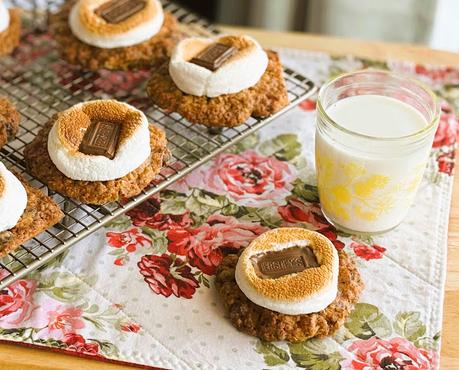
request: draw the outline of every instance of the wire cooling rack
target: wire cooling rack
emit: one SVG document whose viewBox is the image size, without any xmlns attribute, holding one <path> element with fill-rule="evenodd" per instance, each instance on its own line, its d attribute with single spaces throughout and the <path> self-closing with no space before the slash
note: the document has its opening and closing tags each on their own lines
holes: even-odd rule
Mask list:
<svg viewBox="0 0 459 370">
<path fill-rule="evenodd" d="M 46 30 L 47 12 L 37 10 L 37 1 L 32 1 L 33 7 L 24 13 L 25 28 L 21 44 L 12 57 L 0 58 L 0 94 L 10 97 L 22 115 L 21 129 L 16 139 L 0 149 L 0 159 L 6 166 L 19 172 L 34 186 L 53 197 L 66 215 L 62 222 L 23 245 L 19 249 L 0 260 L 0 289 L 51 260 L 77 242 L 107 223 L 180 178 L 232 145 L 270 122 L 314 93 L 315 89 L 311 81 L 288 68 L 284 71 L 289 97 L 289 105 L 269 118 L 263 119 L 250 118 L 246 123 L 236 128 L 228 128 L 214 134 L 203 126 L 193 125 L 177 114 L 164 111 L 153 106 L 145 94 L 144 83 L 148 78 L 148 72 L 115 72 L 101 71 L 97 73 L 83 71 L 60 60 L 54 42 Z M 25 146 L 31 142 L 39 130 L 54 114 L 80 102 L 99 98 L 114 98 L 131 104 L 144 111 L 150 120 L 160 125 L 166 132 L 172 157 L 153 183 L 139 195 L 123 203 L 118 202 L 99 206 L 88 206 L 49 191 L 46 186 L 27 173 L 22 153 Z M 163 1 L 164 9 L 176 15 L 186 33 L 206 35 L 220 33 L 211 24 L 192 13 L 168 1 Z M 48 11 L 55 9 L 56 3 L 50 1 L 46 3 Z"/>
</svg>

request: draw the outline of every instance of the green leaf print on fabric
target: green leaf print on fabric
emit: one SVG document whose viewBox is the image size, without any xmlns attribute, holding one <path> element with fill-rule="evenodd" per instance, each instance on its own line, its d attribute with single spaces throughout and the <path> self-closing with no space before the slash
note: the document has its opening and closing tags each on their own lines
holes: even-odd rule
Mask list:
<svg viewBox="0 0 459 370">
<path fill-rule="evenodd" d="M 420 338 L 413 342 L 413 343 L 416 347 L 425 349 L 430 350 L 435 350 L 435 351 L 439 349 L 439 337 L 434 336 L 433 338 L 429 337 L 424 337 Z"/>
<path fill-rule="evenodd" d="M 420 317 L 420 313 L 413 311 L 408 311 L 404 312 L 399 312 L 396 316 L 393 326 L 396 333 L 400 335 L 413 342 L 423 336 L 426 332 L 426 326 L 421 322 Z"/>
<path fill-rule="evenodd" d="M 339 352 L 340 347 L 336 342 L 329 338 L 325 338 L 323 339 L 313 339 L 300 343 L 289 344 L 290 355 L 295 363 L 300 367 L 310 370 L 340 370 L 340 362 L 343 358 Z"/>
<path fill-rule="evenodd" d="M 4 328 L 0 328 L 0 335 L 7 336 L 16 339 L 20 339 L 24 340 L 24 338 L 25 332 L 29 329 L 27 328 L 14 328 L 10 329 Z"/>
<path fill-rule="evenodd" d="M 286 364 L 290 359 L 288 352 L 275 345 L 271 343 L 262 341 L 258 341 L 255 348 L 256 352 L 263 355 L 266 365 L 271 366 L 276 366 Z"/>
<path fill-rule="evenodd" d="M 206 216 L 213 213 L 223 210 L 230 206 L 231 211 L 231 202 L 224 196 L 217 196 L 213 194 L 200 189 L 193 189 L 185 204 L 186 209 L 189 210 L 195 214 L 201 216 Z"/>
<path fill-rule="evenodd" d="M 39 283 L 38 290 L 57 300 L 67 303 L 71 303 L 76 302 L 83 298 L 90 289 L 97 281 L 97 275 L 90 276 L 84 275 L 80 276 L 64 271 L 55 271 L 47 276 L 41 276 Z"/>
<path fill-rule="evenodd" d="M 98 305 L 94 304 L 90 305 L 87 301 L 78 306 L 84 313 L 83 319 L 86 320 L 96 327 L 99 331 L 106 331 L 107 327 L 114 327 L 118 330 L 120 330 L 116 323 L 123 319 L 124 319 L 124 315 L 118 306 L 113 304 L 108 306 L 102 311 Z"/>
<path fill-rule="evenodd" d="M 366 303 L 357 303 L 344 325 L 352 334 L 361 339 L 368 339 L 374 336 L 381 338 L 387 338 L 392 332 L 392 327 L 389 320 L 376 306 Z"/>
<path fill-rule="evenodd" d="M 267 156 L 274 155 L 278 159 L 284 161 L 289 161 L 293 159 L 301 154 L 301 145 L 298 140 L 298 136 L 295 134 L 281 134 L 269 140 L 265 141 L 259 146 L 258 151 L 262 154 Z"/>
<path fill-rule="evenodd" d="M 344 325 L 343 326 L 339 328 L 337 332 L 332 337 L 335 342 L 341 345 L 343 345 L 343 343 L 350 339 L 354 339 L 355 337 Z"/>
<path fill-rule="evenodd" d="M 167 191 L 161 194 L 161 213 L 166 214 L 173 214 L 177 215 L 185 213 L 188 210 L 194 215 L 199 217 L 204 216 L 206 217 L 211 214 L 218 212 L 227 215 L 231 215 L 235 214 L 239 211 L 239 207 L 235 204 L 231 203 L 225 196 L 216 195 L 207 191 L 195 188 L 189 195 L 180 194 L 173 191 Z"/>
<path fill-rule="evenodd" d="M 59 340 L 54 339 L 52 338 L 44 339 L 38 338 L 33 341 L 33 343 L 36 343 L 53 347 L 66 349 L 67 347 L 68 349 L 68 345 Z"/>
<path fill-rule="evenodd" d="M 293 183 L 293 185 L 292 194 L 306 202 L 313 203 L 317 203 L 319 202 L 319 198 L 318 191 L 316 186 L 310 185 L 305 183 L 299 179 L 296 179 Z"/>
<path fill-rule="evenodd" d="M 272 207 L 261 208 L 243 207 L 244 213 L 246 213 L 238 218 L 242 221 L 246 221 L 259 223 L 264 226 L 271 228 L 275 228 L 281 225 L 282 220 L 278 213 L 276 208 Z"/>
<path fill-rule="evenodd" d="M 105 227 L 106 228 L 114 229 L 119 230 L 123 230 L 127 229 L 132 225 L 131 221 L 129 217 L 125 215 L 121 215 L 112 221 L 106 224 Z"/>
<path fill-rule="evenodd" d="M 161 201 L 161 207 L 160 212 L 164 214 L 169 214 L 178 215 L 182 214 L 186 212 L 186 208 L 185 203 L 188 197 L 185 195 L 170 190 L 166 190 L 160 193 Z"/>
<path fill-rule="evenodd" d="M 364 68 L 370 68 L 374 69 L 387 70 L 389 69 L 387 63 L 388 62 L 382 61 L 374 60 L 363 58 L 358 58 L 362 63 Z"/>
<path fill-rule="evenodd" d="M 161 254 L 165 252 L 167 248 L 168 242 L 168 240 L 164 231 L 153 229 L 147 226 L 143 226 L 145 227 L 141 227 L 142 232 L 150 237 L 150 238 L 152 242 L 153 253 L 157 254 Z"/>
<path fill-rule="evenodd" d="M 203 273 L 199 271 L 195 273 L 195 276 L 200 284 L 200 285 L 204 285 L 205 287 L 210 288 L 210 284 L 209 280 L 204 273 Z"/>
<path fill-rule="evenodd" d="M 250 135 L 233 146 L 230 150 L 231 151 L 235 153 L 240 153 L 245 151 L 248 149 L 252 149 L 256 147 L 258 145 L 259 141 L 259 137 L 258 132 L 254 134 Z"/>
<path fill-rule="evenodd" d="M 441 86 L 443 87 L 435 91 L 435 93 L 446 100 L 447 100 L 450 105 L 451 105 L 455 112 L 459 112 L 459 85 L 455 84 L 448 84 L 443 86 Z"/>
<path fill-rule="evenodd" d="M 288 163 L 292 164 L 297 170 L 297 173 L 298 177 L 302 179 L 305 177 L 310 177 L 308 172 L 308 163 L 305 157 L 301 156 L 297 156 Z"/>
<path fill-rule="evenodd" d="M 118 357 L 119 353 L 118 349 L 114 344 L 107 341 L 101 341 L 93 339 L 89 340 L 99 344 L 101 352 L 106 356 L 109 357 Z"/>
</svg>

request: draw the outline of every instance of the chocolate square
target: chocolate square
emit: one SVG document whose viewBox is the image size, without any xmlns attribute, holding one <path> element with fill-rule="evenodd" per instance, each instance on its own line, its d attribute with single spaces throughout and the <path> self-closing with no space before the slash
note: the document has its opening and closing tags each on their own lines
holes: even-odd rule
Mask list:
<svg viewBox="0 0 459 370">
<path fill-rule="evenodd" d="M 122 124 L 108 121 L 96 121 L 91 123 L 87 130 L 79 147 L 79 152 L 89 155 L 97 155 L 104 156 L 110 159 L 114 158 L 117 150 L 121 131 L 121 125 Z"/>
<path fill-rule="evenodd" d="M 219 43 L 215 43 L 210 45 L 190 60 L 190 62 L 208 69 L 214 71 L 224 64 L 224 62 L 236 53 L 238 49 L 232 46 L 227 45 Z"/>
<path fill-rule="evenodd" d="M 256 274 L 261 278 L 266 279 L 275 279 L 289 274 L 302 272 L 306 269 L 320 266 L 312 249 L 306 246 L 307 247 L 292 247 L 277 251 L 270 251 L 257 254 L 250 258 L 255 269 Z"/>
<path fill-rule="evenodd" d="M 96 14 L 102 18 L 107 22 L 113 24 L 117 24 L 122 22 L 141 11 L 146 7 L 146 0 L 110 0 L 100 6 L 95 10 L 95 14 Z"/>
</svg>

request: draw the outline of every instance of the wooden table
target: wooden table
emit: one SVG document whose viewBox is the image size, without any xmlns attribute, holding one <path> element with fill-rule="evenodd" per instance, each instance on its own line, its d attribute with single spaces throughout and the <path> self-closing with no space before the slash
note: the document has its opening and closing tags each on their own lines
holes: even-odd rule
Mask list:
<svg viewBox="0 0 459 370">
<path fill-rule="evenodd" d="M 424 63 L 446 64 L 459 66 L 459 54 L 433 50 L 421 47 L 403 44 L 376 43 L 317 36 L 301 33 L 277 33 L 251 29 L 224 27 L 227 32 L 236 33 L 244 33 L 254 36 L 265 46 L 291 47 L 303 49 L 324 51 L 336 54 L 351 54 L 363 57 L 378 59 L 399 58 Z M 454 191 L 449 228 L 448 270 L 445 297 L 443 332 L 443 340 L 441 356 L 442 369 L 459 369 L 459 175 L 455 177 Z M 8 344 L 0 344 L 0 369 L 32 370 L 37 369 L 77 369 L 81 370 L 116 369 L 125 369 L 124 366 L 117 365 L 79 358 L 45 350 L 32 349 Z"/>
</svg>

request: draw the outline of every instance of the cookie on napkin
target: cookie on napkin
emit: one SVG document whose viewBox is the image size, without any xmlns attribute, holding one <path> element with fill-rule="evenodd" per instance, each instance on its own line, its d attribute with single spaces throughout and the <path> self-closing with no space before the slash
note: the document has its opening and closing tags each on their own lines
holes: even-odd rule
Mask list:
<svg viewBox="0 0 459 370">
<path fill-rule="evenodd" d="M 229 317 L 233 325 L 239 330 L 267 341 L 286 340 L 292 342 L 299 342 L 314 337 L 330 336 L 340 328 L 358 300 L 363 284 L 356 266 L 350 257 L 341 251 L 337 252 L 332 243 L 324 236 L 318 233 L 299 228 L 280 228 L 266 232 L 257 238 L 238 256 L 234 254 L 226 256 L 217 271 L 216 286 L 229 313 Z"/>
</svg>

